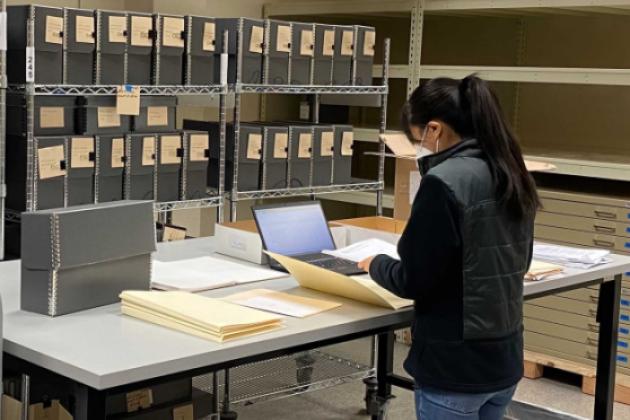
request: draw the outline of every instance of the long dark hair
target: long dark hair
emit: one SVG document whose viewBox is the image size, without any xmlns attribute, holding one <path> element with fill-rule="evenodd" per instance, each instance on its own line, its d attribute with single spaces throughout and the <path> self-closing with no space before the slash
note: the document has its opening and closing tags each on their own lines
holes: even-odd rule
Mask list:
<svg viewBox="0 0 630 420">
<path fill-rule="evenodd" d="M 496 184 L 501 203 L 509 209 L 510 213 L 519 218 L 534 215 L 540 204 L 534 181 L 526 168 L 517 138 L 504 117 L 499 101 L 487 82 L 473 74 L 461 80 L 447 78 L 436 78 L 423 83 L 414 91 L 403 108 L 402 117 L 403 128 L 409 137 L 409 125 L 425 126 L 430 120 L 439 120 L 447 124 L 463 138 L 476 138 L 485 155 Z"/>
</svg>

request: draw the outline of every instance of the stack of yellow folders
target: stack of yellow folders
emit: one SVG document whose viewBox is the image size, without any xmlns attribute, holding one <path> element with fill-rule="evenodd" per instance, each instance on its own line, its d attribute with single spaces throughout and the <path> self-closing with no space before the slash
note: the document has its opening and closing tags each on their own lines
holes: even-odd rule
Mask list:
<svg viewBox="0 0 630 420">
<path fill-rule="evenodd" d="M 281 327 L 281 320 L 279 316 L 220 300 L 189 293 L 176 291 L 168 292 L 146 291 L 126 291 L 121 294 L 122 310 L 123 314 L 210 340 L 220 342 L 265 332 Z"/>
</svg>

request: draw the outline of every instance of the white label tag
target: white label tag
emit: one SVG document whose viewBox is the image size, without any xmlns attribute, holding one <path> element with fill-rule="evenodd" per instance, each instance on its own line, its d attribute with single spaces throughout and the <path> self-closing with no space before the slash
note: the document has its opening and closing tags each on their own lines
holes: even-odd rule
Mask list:
<svg viewBox="0 0 630 420">
<path fill-rule="evenodd" d="M 301 101 L 299 111 L 300 117 L 298 117 L 302 120 L 308 120 L 310 117 L 310 106 L 308 101 Z"/>
<path fill-rule="evenodd" d="M 25 80 L 27 83 L 35 81 L 35 73 L 34 75 L 35 67 L 35 52 L 34 47 L 26 47 L 26 53 L 25 58 L 26 56 L 26 71 Z"/>
<path fill-rule="evenodd" d="M 0 51 L 6 51 L 7 49 L 7 13 L 5 12 L 0 12 Z"/>
</svg>

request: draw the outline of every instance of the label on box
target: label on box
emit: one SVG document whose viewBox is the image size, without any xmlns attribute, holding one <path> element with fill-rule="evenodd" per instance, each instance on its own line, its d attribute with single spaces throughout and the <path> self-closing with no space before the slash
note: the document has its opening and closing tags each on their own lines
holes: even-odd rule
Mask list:
<svg viewBox="0 0 630 420">
<path fill-rule="evenodd" d="M 164 106 L 151 106 L 147 108 L 147 126 L 151 127 L 156 126 L 168 126 L 168 107 Z"/>
<path fill-rule="evenodd" d="M 169 135 L 165 136 L 161 136 L 160 143 L 161 144 L 160 151 L 160 164 L 176 164 L 181 163 L 181 157 L 178 156 L 178 152 L 181 147 L 181 137 L 178 135 Z"/>
<path fill-rule="evenodd" d="M 193 420 L 195 419 L 194 414 L 194 408 L 192 404 L 188 404 L 183 406 L 179 407 L 173 409 L 173 420 Z"/>
<path fill-rule="evenodd" d="M 287 25 L 277 25 L 277 35 L 276 50 L 279 52 L 284 52 L 289 53 L 291 49 L 291 27 Z"/>
<path fill-rule="evenodd" d="M 98 127 L 103 128 L 120 127 L 121 123 L 120 115 L 116 111 L 116 107 L 97 107 L 97 123 Z"/>
<path fill-rule="evenodd" d="M 64 145 L 59 145 L 57 146 L 47 147 L 38 149 L 38 165 L 39 179 L 47 179 L 66 175 L 66 170 L 62 168 L 62 164 L 65 160 Z"/>
<path fill-rule="evenodd" d="M 162 241 L 165 242 L 169 242 L 183 240 L 186 238 L 186 229 L 181 227 L 171 226 L 164 226 L 163 236 Z"/>
<path fill-rule="evenodd" d="M 124 138 L 112 138 L 111 161 L 111 168 L 124 168 L 125 147 L 125 143 Z"/>
<path fill-rule="evenodd" d="M 298 158 L 310 158 L 312 153 L 311 154 L 312 146 L 312 133 L 300 133 L 298 140 Z"/>
<path fill-rule="evenodd" d="M 91 168 L 95 166 L 95 162 L 89 158 L 94 152 L 94 139 L 90 137 L 88 138 L 72 138 L 70 147 L 71 149 L 71 157 L 70 162 L 72 168 Z"/>
<path fill-rule="evenodd" d="M 46 17 L 45 38 L 45 42 L 49 43 L 58 44 L 63 44 L 63 18 L 61 17 L 47 15 Z"/>
<path fill-rule="evenodd" d="M 144 137 L 142 147 L 142 166 L 153 166 L 155 163 L 155 137 Z"/>
<path fill-rule="evenodd" d="M 183 18 L 169 17 L 163 17 L 162 24 L 163 25 L 162 32 L 162 46 L 184 48 L 184 40 L 182 34 L 184 31 L 184 25 L 185 23 Z"/>
<path fill-rule="evenodd" d="M 127 43 L 127 18 L 124 16 L 108 16 L 108 39 L 110 43 Z"/>
<path fill-rule="evenodd" d="M 140 112 L 140 86 L 123 85 L 125 86 L 117 86 L 116 109 L 116 113 L 122 115 L 132 115 L 137 116 Z"/>
<path fill-rule="evenodd" d="M 29 47 L 27 46 L 25 50 L 25 82 L 34 82 L 35 76 L 35 51 L 34 47 Z"/>
<path fill-rule="evenodd" d="M 335 34 L 334 30 L 330 29 L 332 30 L 325 30 L 324 32 L 322 50 L 322 55 L 327 56 L 331 56 L 331 58 L 334 54 L 334 42 Z"/>
<path fill-rule="evenodd" d="M 205 51 L 215 51 L 216 33 L 216 26 L 214 22 L 205 22 L 204 25 L 202 48 Z"/>
<path fill-rule="evenodd" d="M 353 131 L 344 131 L 342 135 L 341 150 L 341 152 L 340 150 L 342 156 L 351 156 L 353 153 L 352 146 L 353 148 L 354 135 Z"/>
<path fill-rule="evenodd" d="M 190 161 L 207 161 L 208 157 L 206 152 L 209 150 L 209 136 L 202 134 L 190 134 Z"/>
<path fill-rule="evenodd" d="M 342 34 L 342 38 L 341 49 L 340 48 L 341 55 L 348 56 L 352 56 L 354 37 L 354 32 L 349 30 L 344 30 Z"/>
<path fill-rule="evenodd" d="M 302 30 L 300 38 L 300 54 L 306 56 L 314 56 L 314 35 L 312 30 Z"/>
<path fill-rule="evenodd" d="M 258 160 L 261 158 L 262 136 L 261 134 L 251 133 L 248 135 L 247 154 L 247 159 L 254 159 Z"/>
<path fill-rule="evenodd" d="M 288 133 L 276 133 L 274 137 L 274 141 L 273 158 L 287 158 L 288 154 L 287 152 L 288 142 Z"/>
<path fill-rule="evenodd" d="M 150 36 L 150 32 L 152 29 L 153 24 L 152 22 L 152 18 L 147 16 L 131 16 L 131 45 L 135 46 L 148 47 L 152 47 L 152 40 Z"/>
<path fill-rule="evenodd" d="M 363 55 L 368 56 L 374 56 L 375 52 L 375 31 L 366 31 L 364 37 L 363 51 Z"/>
<path fill-rule="evenodd" d="M 64 128 L 65 124 L 64 111 L 64 107 L 40 107 L 40 115 L 39 122 L 40 128 Z"/>
<path fill-rule="evenodd" d="M 300 102 L 299 113 L 299 118 L 302 120 L 308 120 L 310 117 L 310 106 L 309 101 L 305 100 Z"/>
<path fill-rule="evenodd" d="M 5 12 L 0 12 L 0 51 L 6 51 L 7 49 L 7 13 Z"/>
<path fill-rule="evenodd" d="M 327 132 L 322 132 L 321 137 L 321 145 L 320 156 L 333 156 L 334 140 L 334 131 L 325 131 Z"/>
<path fill-rule="evenodd" d="M 263 53 L 264 29 L 262 26 L 252 26 L 250 39 L 249 46 L 249 51 L 253 53 Z"/>
<path fill-rule="evenodd" d="M 421 177 L 420 173 L 417 171 L 411 171 L 409 174 L 409 204 L 412 204 L 418 192 L 420 187 Z"/>
<path fill-rule="evenodd" d="M 75 21 L 75 41 L 78 43 L 95 43 L 95 24 L 93 16 L 76 16 Z"/>
<path fill-rule="evenodd" d="M 144 389 L 133 391 L 126 394 L 127 412 L 134 412 L 140 409 L 145 409 L 150 408 L 153 403 L 153 399 L 152 390 L 148 388 Z"/>
</svg>

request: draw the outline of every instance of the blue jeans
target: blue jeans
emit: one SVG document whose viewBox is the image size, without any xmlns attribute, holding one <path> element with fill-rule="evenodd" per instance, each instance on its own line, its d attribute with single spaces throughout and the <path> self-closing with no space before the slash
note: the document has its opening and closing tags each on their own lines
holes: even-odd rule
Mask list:
<svg viewBox="0 0 630 420">
<path fill-rule="evenodd" d="M 492 393 L 474 394 L 460 393 L 436 389 L 429 387 L 422 387 L 415 390 L 416 407 L 418 420 L 502 420 L 507 407 L 516 391 L 516 385 L 504 390 Z"/>
</svg>

